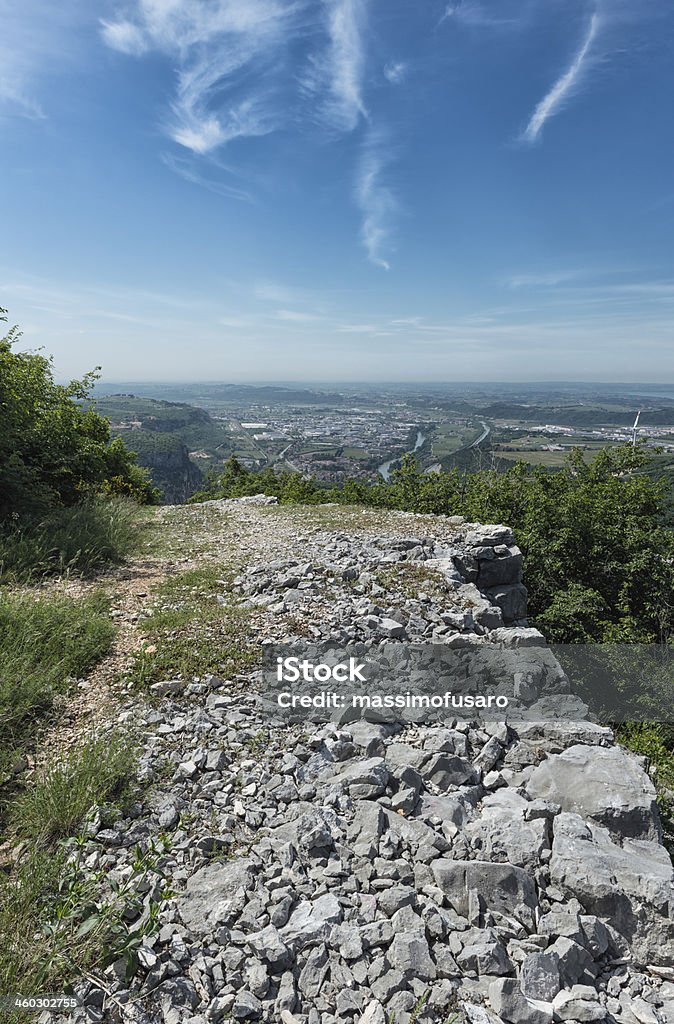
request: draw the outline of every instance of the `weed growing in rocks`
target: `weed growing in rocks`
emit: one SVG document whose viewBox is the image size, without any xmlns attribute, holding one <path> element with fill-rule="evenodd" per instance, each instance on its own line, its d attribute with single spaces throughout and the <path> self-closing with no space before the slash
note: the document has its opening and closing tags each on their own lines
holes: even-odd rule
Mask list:
<svg viewBox="0 0 674 1024">
<path fill-rule="evenodd" d="M 129 678 L 132 683 L 144 687 L 164 680 L 178 677 L 184 679 L 208 674 L 229 675 L 242 671 L 251 665 L 254 657 L 246 628 L 246 615 L 226 596 L 229 585 L 227 570 L 218 565 L 185 572 L 169 580 L 157 592 L 152 613 L 140 627 L 149 642 L 136 656 Z"/>
<path fill-rule="evenodd" d="M 73 835 L 92 806 L 111 799 L 122 799 L 128 788 L 133 771 L 134 757 L 133 749 L 125 736 L 115 735 L 89 739 L 82 747 L 67 754 L 62 760 L 43 769 L 32 784 L 12 805 L 10 820 L 18 835 L 41 845 L 66 836 Z"/>
<path fill-rule="evenodd" d="M 152 840 L 143 849 L 136 847 L 123 881 L 109 877 L 106 868 L 92 861 L 92 841 L 80 832 L 95 805 L 107 804 L 111 811 L 115 802 L 127 799 L 136 768 L 132 748 L 123 734 L 115 733 L 89 740 L 58 763 L 44 770 L 10 808 L 9 816 L 13 826 L 7 846 L 16 845 L 5 872 L 0 877 L 0 991 L 26 994 L 59 991 L 90 970 L 123 959 L 131 973 L 136 969 L 135 952 L 155 926 L 160 907 L 172 894 L 158 866 L 165 847 L 160 839 Z M 143 899 L 154 888 L 154 897 L 145 907 Z"/>
</svg>

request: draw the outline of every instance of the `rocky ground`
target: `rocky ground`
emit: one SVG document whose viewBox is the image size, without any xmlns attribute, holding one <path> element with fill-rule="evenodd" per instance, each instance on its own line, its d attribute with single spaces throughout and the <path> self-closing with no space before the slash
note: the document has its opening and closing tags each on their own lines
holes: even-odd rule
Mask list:
<svg viewBox="0 0 674 1024">
<path fill-rule="evenodd" d="M 138 971 L 129 978 L 122 957 L 100 975 L 83 978 L 76 991 L 85 1003 L 68 1020 L 138 1024 L 204 1024 L 228 1020 L 315 1024 L 500 1024 L 612 1021 L 622 1024 L 674 1023 L 674 885 L 671 861 L 662 844 L 654 790 L 642 761 L 615 744 L 610 730 L 589 723 L 542 720 L 472 724 L 283 723 L 271 720 L 258 699 L 259 675 L 253 668 L 232 677 L 165 678 L 144 692 L 117 692 L 113 718 L 141 738 L 140 795 L 129 816 L 108 822 L 95 813 L 89 822 L 84 867 L 122 885 L 133 877 L 139 849 L 154 853 L 140 883 Z M 184 513 L 184 527 L 193 547 L 188 565 L 204 560 L 234 562 L 233 578 L 213 600 L 234 601 L 246 615 L 253 642 L 308 639 L 375 644 L 431 641 L 463 648 L 540 646 L 544 639 L 527 625 L 521 556 L 507 527 L 479 527 L 454 519 L 321 509 L 277 509 L 266 500 L 211 503 Z M 543 707 L 551 685 L 534 674 L 511 679 L 511 694 L 531 707 Z M 153 610 L 147 605 L 127 614 L 135 621 Z"/>
</svg>

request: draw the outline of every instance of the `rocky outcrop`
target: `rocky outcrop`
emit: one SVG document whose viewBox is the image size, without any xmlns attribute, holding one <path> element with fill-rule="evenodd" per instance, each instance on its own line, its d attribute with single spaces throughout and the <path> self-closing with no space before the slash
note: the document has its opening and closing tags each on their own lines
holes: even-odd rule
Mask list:
<svg viewBox="0 0 674 1024">
<path fill-rule="evenodd" d="M 255 673 L 236 682 L 215 678 L 168 681 L 158 706 L 133 713 L 147 728 L 141 775 L 166 791 L 144 815 L 118 822 L 114 850 L 106 843 L 106 869 L 114 877 L 128 870 L 131 843 L 167 827 L 173 837 L 160 867 L 177 891 L 159 913 L 159 930 L 143 941 L 132 987 L 110 967 L 105 1016 L 88 1018 L 142 1024 L 205 1024 L 227 1020 L 317 1024 L 551 1024 L 594 1020 L 627 1024 L 672 1024 L 674 1014 L 674 874 L 662 844 L 652 785 L 641 760 L 616 745 L 610 730 L 584 721 L 545 720 L 542 704 L 563 689 L 561 670 L 546 681 L 533 668 L 507 684 L 542 717 L 526 721 L 284 723 L 270 718 L 256 691 Z M 412 641 L 519 652 L 523 659 L 545 643 L 524 617 L 521 555 L 505 526 L 475 526 L 456 520 L 419 521 L 401 516 L 390 518 L 391 532 L 350 534 L 317 528 L 304 537 L 301 550 L 249 564 L 234 583 L 242 604 L 255 617 L 258 638 L 293 645 L 312 639 L 379 645 Z M 255 515 L 255 499 L 224 504 L 228 517 Z M 96 1005 L 97 990 L 90 980 L 79 991 Z M 274 530 L 273 509 L 264 508 L 260 520 Z"/>
<path fill-rule="evenodd" d="M 173 435 L 137 430 L 122 436 L 128 447 L 136 453 L 138 463 L 149 471 L 152 483 L 160 489 L 162 502 L 168 504 L 184 502 L 204 484 L 204 477 L 198 466 L 190 459 L 187 447 L 179 438 Z"/>
</svg>

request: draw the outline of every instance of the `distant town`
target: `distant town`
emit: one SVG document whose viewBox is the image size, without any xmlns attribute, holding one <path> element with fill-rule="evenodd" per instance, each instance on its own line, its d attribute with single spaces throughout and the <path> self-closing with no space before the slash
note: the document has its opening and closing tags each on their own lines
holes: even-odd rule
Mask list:
<svg viewBox="0 0 674 1024">
<path fill-rule="evenodd" d="M 99 390 L 97 409 L 109 418 L 112 427 L 152 470 L 180 456 L 188 458 L 193 469 L 185 486 L 194 487 L 210 472 L 218 472 L 232 455 L 248 468 L 295 471 L 328 484 L 351 478 L 373 481 L 388 478 L 406 452 L 412 453 L 427 472 L 441 472 L 449 469 L 504 468 L 518 460 L 552 469 L 561 466 L 572 448 L 579 447 L 588 459 L 605 447 L 635 441 L 652 448 L 665 467 L 674 457 L 674 396 L 622 392 L 614 385 L 525 386 L 505 388 L 496 386 L 372 386 L 329 391 L 314 387 L 142 384 L 114 394 L 111 386 Z"/>
</svg>

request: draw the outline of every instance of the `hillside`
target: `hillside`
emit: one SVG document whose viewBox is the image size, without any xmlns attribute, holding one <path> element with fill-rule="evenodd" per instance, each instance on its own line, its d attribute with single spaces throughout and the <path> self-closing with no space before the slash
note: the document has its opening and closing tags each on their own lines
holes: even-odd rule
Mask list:
<svg viewBox="0 0 674 1024">
<path fill-rule="evenodd" d="M 135 429 L 130 433 L 126 433 L 123 438 L 129 450 L 136 453 L 138 464 L 149 470 L 153 484 L 160 489 L 162 501 L 168 504 L 184 502 L 204 484 L 204 476 L 197 464 L 190 458 L 187 447 L 177 434 L 140 429 Z"/>
<path fill-rule="evenodd" d="M 127 394 L 118 394 L 96 398 L 95 405 L 96 411 L 109 420 L 113 436 L 121 438 L 129 450 L 137 454 L 139 464 L 149 470 L 153 484 L 161 490 L 164 503 L 177 503 L 185 501 L 203 485 L 204 475 L 198 462 L 190 457 L 190 451 L 204 448 L 213 449 L 222 443 L 225 436 L 223 428 L 213 420 L 207 411 L 182 403 L 175 403 Z"/>
<path fill-rule="evenodd" d="M 112 614 L 119 631 L 110 654 L 72 693 L 41 743 L 42 757 L 70 748 L 94 726 L 103 737 L 119 729 L 136 745 L 137 781 L 125 802 L 102 805 L 88 815 L 84 844 L 71 847 L 81 879 L 95 885 L 97 906 L 122 905 L 122 923 L 104 957 L 89 949 L 73 992 L 85 1005 L 65 1015 L 45 1011 L 39 1020 L 193 1024 L 230 1019 L 298 1024 L 450 1024 L 552 1024 L 553 1020 L 666 1024 L 674 1019 L 674 879 L 645 762 L 617 745 L 610 730 L 582 720 L 582 707 L 547 658 L 543 636 L 527 626 L 521 557 L 508 527 L 465 524 L 462 519 L 333 506 L 279 507 L 272 498 L 250 498 L 154 510 L 151 545 L 143 556 L 91 584 L 71 581 L 57 586 L 79 601 L 103 587 L 114 594 Z M 259 643 L 297 650 L 310 643 L 359 644 L 384 653 L 430 642 L 461 657 L 485 650 L 519 669 L 501 676 L 500 691 L 531 711 L 530 721 L 506 725 L 495 716 L 476 723 L 453 712 L 442 722 L 370 720 L 310 721 L 308 712 L 286 720 L 263 699 Z M 548 709 L 561 699 L 566 714 L 555 722 Z"/>
</svg>

